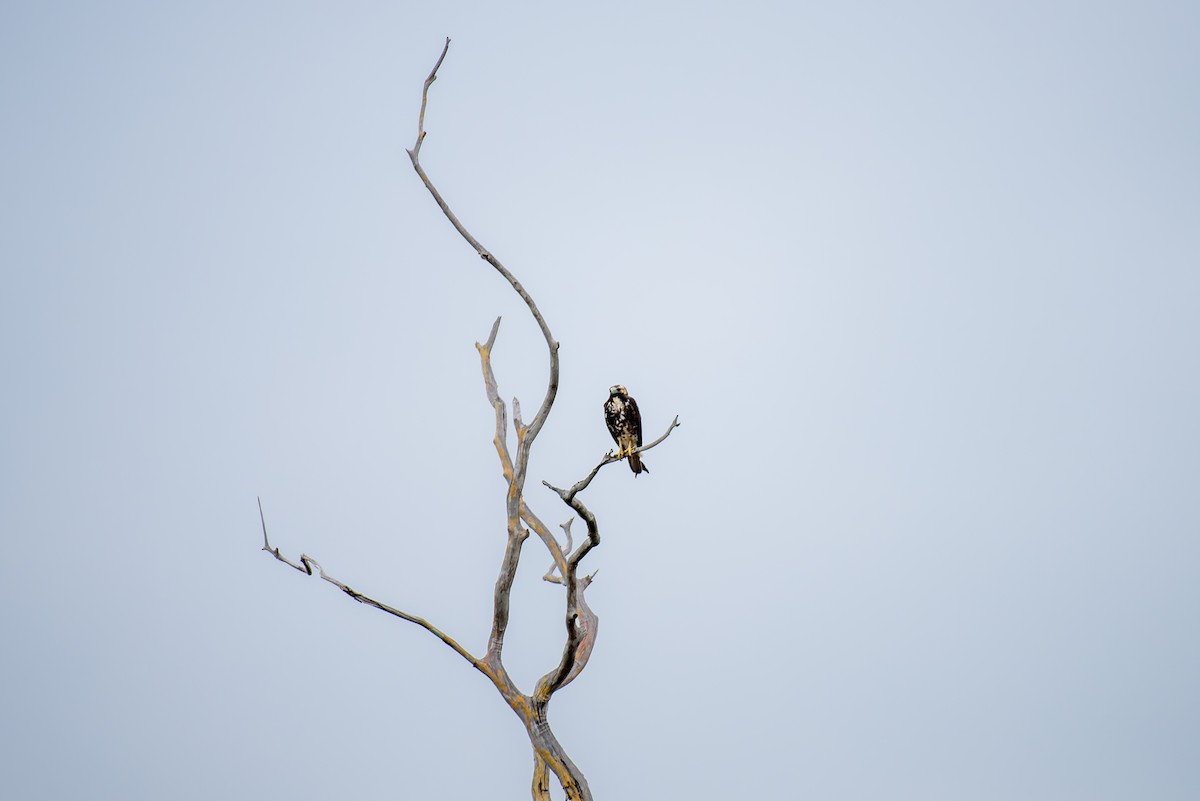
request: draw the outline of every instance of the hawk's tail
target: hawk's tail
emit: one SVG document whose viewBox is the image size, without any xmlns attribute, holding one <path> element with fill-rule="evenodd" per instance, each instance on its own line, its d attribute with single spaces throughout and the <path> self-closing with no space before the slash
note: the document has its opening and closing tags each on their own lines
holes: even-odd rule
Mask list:
<svg viewBox="0 0 1200 801">
<path fill-rule="evenodd" d="M 649 471 L 641 461 L 640 454 L 636 453 L 631 453 L 628 457 L 629 464 L 635 476 L 643 472 L 649 473 Z"/>
</svg>

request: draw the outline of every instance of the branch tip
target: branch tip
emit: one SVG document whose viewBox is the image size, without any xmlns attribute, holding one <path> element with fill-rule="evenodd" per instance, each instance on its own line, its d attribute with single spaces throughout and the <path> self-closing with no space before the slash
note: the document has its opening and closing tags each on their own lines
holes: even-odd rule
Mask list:
<svg viewBox="0 0 1200 801">
<path fill-rule="evenodd" d="M 497 317 L 490 330 L 490 332 L 485 344 L 481 346 L 476 342 L 476 347 L 482 350 L 485 349 L 490 351 L 493 346 L 498 333 L 499 325 L 500 327 L 501 317 Z"/>
</svg>

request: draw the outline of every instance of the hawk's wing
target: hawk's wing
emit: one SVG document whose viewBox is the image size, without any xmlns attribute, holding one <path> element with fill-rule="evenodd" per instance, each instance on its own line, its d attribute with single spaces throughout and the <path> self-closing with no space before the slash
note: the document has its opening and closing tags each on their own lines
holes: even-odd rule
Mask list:
<svg viewBox="0 0 1200 801">
<path fill-rule="evenodd" d="M 642 423 L 639 409 L 635 400 L 631 397 L 627 397 L 625 404 L 626 407 L 625 414 L 627 421 L 626 427 L 628 432 L 632 434 L 637 447 L 642 446 Z"/>
</svg>

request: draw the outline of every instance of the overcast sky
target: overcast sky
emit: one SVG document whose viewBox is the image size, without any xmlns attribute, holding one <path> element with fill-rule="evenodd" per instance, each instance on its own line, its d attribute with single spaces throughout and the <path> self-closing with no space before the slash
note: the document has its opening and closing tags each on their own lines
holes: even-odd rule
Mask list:
<svg viewBox="0 0 1200 801">
<path fill-rule="evenodd" d="M 1200 96 L 1200 6 L 1188 2 L 641 3 L 210 2 L 6 3 L 0 11 L 0 614 L 0 794 L 15 799 L 527 799 L 533 758 L 521 725 L 485 678 L 424 631 L 368 608 L 262 554 L 256 496 L 262 497 L 274 543 L 294 559 L 305 551 L 353 587 L 430 620 L 482 654 L 504 536 L 503 490 L 475 345 L 502 315 L 494 362 L 502 394 L 535 409 L 546 384 L 546 349 L 520 301 L 450 228 L 408 164 L 422 84 L 447 35 L 454 41 L 431 96 L 422 162 L 464 222 L 525 283 L 563 347 L 561 393 L 533 456 L 528 499 L 547 522 L 565 521 L 568 509 L 540 484 L 578 481 L 611 446 L 600 410 L 610 384 L 624 383 L 640 404 L 648 438 L 682 420 L 636 480 L 624 464 L 607 467 L 584 496 L 603 528 L 589 600 L 602 622 L 586 672 L 553 700 L 550 721 L 598 799 L 808 798 L 835 801 L 1188 800 L 1200 797 Z M 527 692 L 561 653 L 561 588 L 541 582 L 546 550 L 530 539 L 514 593 L 507 664 Z"/>
</svg>

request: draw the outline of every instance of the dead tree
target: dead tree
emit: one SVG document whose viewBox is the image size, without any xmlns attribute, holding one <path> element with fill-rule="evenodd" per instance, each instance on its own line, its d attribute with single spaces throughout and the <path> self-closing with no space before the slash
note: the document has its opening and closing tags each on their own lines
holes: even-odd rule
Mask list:
<svg viewBox="0 0 1200 801">
<path fill-rule="evenodd" d="M 574 516 L 563 523 L 565 546 L 530 508 L 524 494 L 531 449 L 553 406 L 559 384 L 559 346 L 537 305 L 515 276 L 463 226 L 424 171 L 418 158 L 425 137 L 424 120 L 429 90 L 447 53 L 449 38 L 423 86 L 416 142 L 408 152 L 414 169 L 449 221 L 478 254 L 502 276 L 525 303 L 544 336 L 549 355 L 549 378 L 546 393 L 534 419 L 525 424 L 516 398 L 512 403 L 515 452 L 509 446 L 507 406 L 499 395 L 490 357 L 501 322 L 497 317 L 484 344 L 476 344 L 480 357 L 487 397 L 495 413 L 494 443 L 506 485 L 506 521 L 507 543 L 495 586 L 491 629 L 484 655 L 476 657 L 455 639 L 426 620 L 366 596 L 326 573 L 318 561 L 303 553 L 295 563 L 270 544 L 260 501 L 264 549 L 282 562 L 309 575 L 318 575 L 357 601 L 413 623 L 433 634 L 489 679 L 522 722 L 533 747 L 534 763 L 532 793 L 533 801 L 549 801 L 550 772 L 554 774 L 571 801 L 590 801 L 592 796 L 584 776 L 568 756 L 550 728 L 546 712 L 552 696 L 582 673 L 595 644 L 598 620 L 586 602 L 585 593 L 595 574 L 579 576 L 580 562 L 601 542 L 597 519 L 579 497 L 603 467 L 621 459 L 610 450 L 584 478 L 565 489 L 543 482 L 586 523 L 586 538 L 575 547 L 570 529 Z M 552 563 L 543 580 L 565 587 L 565 643 L 557 664 L 538 680 L 531 694 L 523 692 L 508 674 L 503 662 L 504 637 L 509 620 L 510 593 L 524 544 L 532 530 L 550 552 Z M 633 452 L 647 451 L 665 440 L 679 423 L 676 416 L 663 435 Z"/>
</svg>

